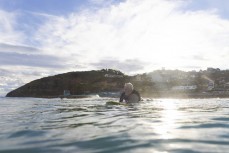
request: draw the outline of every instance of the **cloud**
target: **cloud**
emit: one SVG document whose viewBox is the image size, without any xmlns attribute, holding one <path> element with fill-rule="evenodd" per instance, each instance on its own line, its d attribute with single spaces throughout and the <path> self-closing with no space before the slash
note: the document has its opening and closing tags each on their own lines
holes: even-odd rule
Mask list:
<svg viewBox="0 0 229 153">
<path fill-rule="evenodd" d="M 85 70 L 97 68 L 107 68 L 105 67 L 120 69 L 126 73 L 145 72 L 164 67 L 167 69 L 177 69 L 190 70 L 190 68 L 201 69 L 205 69 L 208 67 L 218 67 L 222 69 L 226 69 L 228 64 L 229 52 L 229 22 L 226 18 L 222 18 L 215 9 L 187 9 L 191 1 L 175 0 L 171 1 L 167 0 L 140 0 L 110 1 L 109 5 L 102 5 L 103 0 L 89 0 L 90 4 L 89 8 L 78 10 L 67 15 L 57 16 L 44 13 L 32 13 L 35 20 L 37 14 L 39 21 L 34 28 L 29 28 L 29 33 L 26 27 L 33 27 L 31 22 L 26 22 L 26 26 L 21 26 L 21 31 L 18 30 L 18 16 L 15 12 L 11 13 L 4 11 L 0 11 L 0 61 L 1 67 L 6 67 L 8 68 L 17 67 L 15 78 L 19 76 L 24 76 L 28 80 L 32 79 L 33 72 L 41 75 L 58 73 L 74 70 Z M 19 71 L 30 74 L 31 78 L 19 73 Z M 96 3 L 96 10 L 90 6 Z M 37 71 L 33 71 L 33 67 L 36 67 Z"/>
<path fill-rule="evenodd" d="M 7 77 L 12 74 L 12 72 L 8 70 L 0 68 L 0 78 Z M 2 85 L 4 82 L 1 82 Z"/>
<path fill-rule="evenodd" d="M 66 17 L 50 17 L 49 21 L 44 24 L 38 31 L 35 38 L 41 43 L 43 47 L 49 50 L 51 54 L 57 54 L 68 57 L 70 61 L 76 61 L 80 63 L 94 63 L 100 60 L 103 62 L 104 57 L 111 57 L 120 61 L 124 61 L 128 59 L 137 59 L 144 62 L 151 63 L 152 67 L 144 67 L 144 70 L 150 70 L 162 67 L 171 68 L 182 68 L 185 66 L 193 66 L 208 67 L 209 64 L 217 66 L 215 62 L 219 60 L 226 65 L 227 59 L 221 59 L 221 55 L 226 55 L 229 51 L 228 47 L 229 39 L 229 21 L 219 17 L 216 12 L 209 10 L 197 11 L 185 10 L 187 3 L 183 1 L 176 0 L 172 1 L 162 0 L 144 0 L 140 1 L 132 0 L 128 0 L 96 11 L 85 10 L 79 13 L 73 13 Z M 196 62 L 195 55 L 204 55 L 205 60 Z M 77 56 L 67 56 L 75 53 L 82 56 L 76 60 Z M 190 60 L 186 61 L 180 57 L 189 57 Z M 190 59 L 191 56 L 195 58 Z"/>
<path fill-rule="evenodd" d="M 24 41 L 25 36 L 24 33 L 16 30 L 17 22 L 17 14 L 8 12 L 6 11 L 0 10 L 0 43 L 20 44 L 22 44 Z"/>
<path fill-rule="evenodd" d="M 109 2 L 110 3 L 113 1 L 111 0 L 89 0 L 90 3 L 95 4 L 101 4 Z"/>
<path fill-rule="evenodd" d="M 105 7 L 109 7 L 110 5 L 119 4 L 119 3 L 125 1 L 123 0 L 88 0 L 89 4 L 92 4 L 89 6 L 91 6 L 90 10 L 91 9 L 97 10 Z"/>
<path fill-rule="evenodd" d="M 18 45 L 13 45 L 4 43 L 0 43 L 0 52 L 6 52 L 10 53 L 8 52 L 23 53 L 28 53 L 26 54 L 30 53 L 28 54 L 39 53 L 40 51 L 40 50 L 36 48 L 28 46 Z"/>
<path fill-rule="evenodd" d="M 23 85 L 23 83 L 22 79 L 15 77 L 15 73 L 9 70 L 0 68 L 0 96 L 5 96 L 6 93 L 22 85 Z"/>
<path fill-rule="evenodd" d="M 19 87 L 33 80 L 57 74 L 61 73 L 60 72 L 60 70 L 55 69 L 51 68 L 47 68 L 37 67 L 36 68 L 29 66 L 16 66 L 18 65 L 11 66 L 7 66 L 3 65 L 5 66 L 1 66 L 0 71 L 0 96 L 4 96 L 9 92 L 14 89 Z"/>
<path fill-rule="evenodd" d="M 98 69 L 104 69 L 102 68 L 113 69 L 119 70 L 130 73 L 135 73 L 142 70 L 147 63 L 140 61 L 137 59 L 128 59 L 124 61 L 122 61 L 110 58 L 105 59 L 98 61 L 100 62 L 95 63 L 91 63 L 92 66 Z"/>
<path fill-rule="evenodd" d="M 229 13 L 227 5 L 228 7 L 229 5 L 229 1 L 221 0 L 220 1 L 214 0 L 204 0 L 198 1 L 193 0 L 189 1 L 190 3 L 191 4 L 187 6 L 188 9 L 196 11 L 194 10 L 213 10 L 219 14 L 221 18 L 229 19 Z"/>
<path fill-rule="evenodd" d="M 12 65 L 10 66 L 17 65 L 17 66 L 20 65 L 34 67 L 39 67 L 50 68 L 48 67 L 57 68 L 61 68 L 65 67 L 63 60 L 61 63 L 61 59 L 58 58 L 53 56 L 45 55 L 32 55 L 26 54 L 12 53 L 0 52 L 0 62 L 1 66 L 8 65 Z"/>
</svg>

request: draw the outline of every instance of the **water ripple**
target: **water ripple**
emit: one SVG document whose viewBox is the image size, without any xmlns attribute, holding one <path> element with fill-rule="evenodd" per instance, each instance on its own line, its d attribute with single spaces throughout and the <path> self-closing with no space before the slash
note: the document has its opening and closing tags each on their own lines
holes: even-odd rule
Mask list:
<svg viewBox="0 0 229 153">
<path fill-rule="evenodd" d="M 188 99 L 184 100 L 176 99 L 156 99 L 152 101 L 148 101 L 135 105 L 129 105 L 107 106 L 105 101 L 119 100 L 106 98 L 61 100 L 57 99 L 9 98 L 0 101 L 0 112 L 1 118 L 0 123 L 0 153 L 32 152 L 39 153 L 48 152 L 63 153 L 68 152 L 93 153 L 128 152 L 134 153 L 169 152 L 187 153 L 206 152 L 224 152 L 229 149 L 229 128 L 228 119 L 229 106 L 228 99 Z"/>
</svg>

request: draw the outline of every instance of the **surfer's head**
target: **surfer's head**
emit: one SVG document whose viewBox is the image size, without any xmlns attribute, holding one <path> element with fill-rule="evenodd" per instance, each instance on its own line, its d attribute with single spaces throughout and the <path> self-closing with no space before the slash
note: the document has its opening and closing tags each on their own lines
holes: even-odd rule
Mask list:
<svg viewBox="0 0 229 153">
<path fill-rule="evenodd" d="M 130 83 L 125 83 L 124 88 L 125 95 L 130 95 L 132 92 L 134 88 L 132 84 Z"/>
</svg>

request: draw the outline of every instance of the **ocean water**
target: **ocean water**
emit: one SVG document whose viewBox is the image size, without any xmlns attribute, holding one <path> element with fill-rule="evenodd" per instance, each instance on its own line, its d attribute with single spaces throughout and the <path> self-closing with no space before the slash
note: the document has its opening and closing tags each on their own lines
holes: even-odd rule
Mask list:
<svg viewBox="0 0 229 153">
<path fill-rule="evenodd" d="M 110 153 L 114 152 L 145 153 L 171 152 L 184 153 L 210 152 L 214 153 L 219 152 L 224 153 L 229 151 L 229 99 L 156 99 L 145 101 L 139 104 L 124 106 L 125 105 L 106 106 L 106 102 L 112 100 L 118 99 L 100 98 L 76 99 L 47 99 L 25 98 L 0 98 L 0 153 L 16 153 L 20 152 L 25 153 L 53 153 L 73 153 L 77 152 L 82 153 Z"/>
</svg>

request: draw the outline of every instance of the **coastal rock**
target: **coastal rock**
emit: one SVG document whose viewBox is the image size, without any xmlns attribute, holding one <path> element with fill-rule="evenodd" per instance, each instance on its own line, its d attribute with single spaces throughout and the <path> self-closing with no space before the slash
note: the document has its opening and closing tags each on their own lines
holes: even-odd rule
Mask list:
<svg viewBox="0 0 229 153">
<path fill-rule="evenodd" d="M 33 81 L 10 92 L 5 96 L 8 97 L 31 97 L 48 98 L 52 98 L 59 97 L 59 95 L 63 95 L 63 91 L 65 90 L 69 90 L 72 95 L 86 94 L 97 93 L 106 91 L 117 92 L 121 90 L 125 82 L 129 80 L 129 77 L 123 74 L 122 72 L 114 70 L 108 69 L 102 69 L 104 70 L 95 71 L 73 72 L 66 73 L 48 77 L 43 78 L 36 80 Z"/>
</svg>

